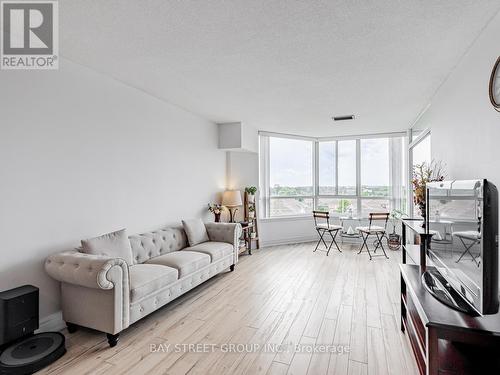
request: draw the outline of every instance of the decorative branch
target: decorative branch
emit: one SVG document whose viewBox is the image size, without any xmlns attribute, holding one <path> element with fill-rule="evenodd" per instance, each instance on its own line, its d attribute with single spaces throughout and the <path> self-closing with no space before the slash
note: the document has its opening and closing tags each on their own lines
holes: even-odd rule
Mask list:
<svg viewBox="0 0 500 375">
<path fill-rule="evenodd" d="M 412 181 L 414 196 L 414 203 L 419 206 L 423 205 L 425 204 L 426 184 L 430 182 L 441 181 L 445 180 L 445 169 L 443 164 L 441 161 L 437 162 L 433 159 L 430 163 L 426 163 L 418 164 L 413 167 L 413 176 Z"/>
</svg>

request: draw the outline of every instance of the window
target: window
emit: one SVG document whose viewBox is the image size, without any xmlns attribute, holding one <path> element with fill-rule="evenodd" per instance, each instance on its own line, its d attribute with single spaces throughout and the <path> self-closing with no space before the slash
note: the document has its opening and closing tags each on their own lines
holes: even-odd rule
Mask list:
<svg viewBox="0 0 500 375">
<path fill-rule="evenodd" d="M 311 214 L 313 207 L 313 198 L 279 198 L 271 197 L 270 202 L 270 216 L 273 217 L 285 216 L 306 215 Z"/>
<path fill-rule="evenodd" d="M 336 149 L 336 142 L 320 142 L 318 147 L 319 153 L 319 195 L 332 195 L 336 194 L 336 162 L 337 158 Z"/>
<path fill-rule="evenodd" d="M 265 217 L 275 217 L 309 215 L 313 209 L 329 211 L 334 216 L 345 216 L 349 215 L 367 217 L 369 212 L 389 212 L 394 208 L 399 209 L 406 205 L 407 179 L 404 149 L 407 144 L 406 137 L 402 135 L 382 137 L 328 140 L 273 136 L 261 134 L 260 138 L 261 202 L 261 211 Z"/>
<path fill-rule="evenodd" d="M 363 216 L 367 216 L 370 212 L 390 212 L 395 209 L 406 213 L 406 193 L 405 162 L 404 149 L 405 137 L 392 137 L 388 138 L 360 139 L 360 155 L 361 159 L 360 164 L 361 212 Z"/>
<path fill-rule="evenodd" d="M 352 196 L 356 195 L 356 140 L 348 140 L 346 141 L 322 141 L 318 142 L 319 164 L 318 178 L 319 184 L 319 195 L 345 195 Z"/>
<path fill-rule="evenodd" d="M 271 137 L 269 140 L 270 199 L 269 206 L 269 216 L 274 217 L 279 216 L 302 215 L 310 213 L 313 207 L 313 142 L 309 141 L 293 139 Z"/>
<path fill-rule="evenodd" d="M 389 173 L 389 138 L 379 138 L 377 139 L 361 139 L 361 195 L 364 197 L 387 197 L 390 195 L 389 186 Z"/>
<path fill-rule="evenodd" d="M 336 198 L 319 198 L 318 200 L 317 209 L 323 211 L 327 211 L 333 213 L 335 216 L 350 215 L 352 214 L 353 216 L 357 215 L 357 204 L 356 199 Z"/>
<path fill-rule="evenodd" d="M 390 201 L 387 199 L 362 199 L 361 202 L 361 211 L 363 215 L 364 216 L 368 216 L 369 213 L 384 212 L 390 212 L 391 210 Z"/>
<path fill-rule="evenodd" d="M 303 196 L 305 195 L 312 196 L 313 188 L 312 155 L 312 142 L 292 139 L 278 138 L 270 138 L 270 170 L 271 196 Z"/>
<path fill-rule="evenodd" d="M 408 188 L 408 175 L 407 171 L 408 165 L 407 159 L 408 141 L 406 137 L 402 137 L 400 138 L 391 138 L 390 141 L 389 149 L 392 154 L 389 158 L 391 164 L 390 168 L 391 178 L 390 188 L 391 187 L 392 208 L 401 212 L 406 213 L 408 212 L 407 204 Z"/>
<path fill-rule="evenodd" d="M 356 151 L 356 140 L 350 140 L 346 141 L 338 141 L 338 157 L 339 161 L 338 166 L 338 195 L 356 195 L 357 189 L 356 176 L 357 172 Z"/>
</svg>

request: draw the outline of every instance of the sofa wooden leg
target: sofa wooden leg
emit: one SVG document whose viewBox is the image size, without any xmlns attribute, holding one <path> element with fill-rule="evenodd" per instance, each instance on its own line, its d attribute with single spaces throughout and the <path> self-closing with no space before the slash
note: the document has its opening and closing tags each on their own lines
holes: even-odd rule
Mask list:
<svg viewBox="0 0 500 375">
<path fill-rule="evenodd" d="M 235 264 L 232 264 L 230 267 L 230 270 L 232 273 L 235 269 Z"/>
<path fill-rule="evenodd" d="M 66 322 L 67 329 L 70 334 L 75 333 L 77 331 L 78 327 L 78 326 L 72 323 L 68 322 Z"/>
<path fill-rule="evenodd" d="M 106 334 L 107 336 L 108 341 L 109 345 L 111 348 L 116 346 L 118 342 L 119 338 L 119 334 Z"/>
</svg>

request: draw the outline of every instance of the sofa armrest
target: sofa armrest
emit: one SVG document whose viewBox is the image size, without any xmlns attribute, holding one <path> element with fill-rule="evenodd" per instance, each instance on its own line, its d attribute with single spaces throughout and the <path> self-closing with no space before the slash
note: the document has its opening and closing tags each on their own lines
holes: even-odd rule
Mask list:
<svg viewBox="0 0 500 375">
<path fill-rule="evenodd" d="M 90 288 L 108 290 L 112 289 L 117 285 L 123 285 L 128 287 L 128 267 L 124 259 L 118 258 L 111 258 L 106 256 L 81 253 L 77 251 L 69 251 L 51 255 L 45 260 L 45 270 L 50 276 L 58 281 Z"/>
<path fill-rule="evenodd" d="M 242 231 L 242 226 L 238 223 L 205 223 L 208 234 L 210 241 L 225 242 L 233 245 L 234 251 L 234 263 L 237 263 L 238 259 L 239 243 L 239 239 L 241 235 Z"/>
</svg>

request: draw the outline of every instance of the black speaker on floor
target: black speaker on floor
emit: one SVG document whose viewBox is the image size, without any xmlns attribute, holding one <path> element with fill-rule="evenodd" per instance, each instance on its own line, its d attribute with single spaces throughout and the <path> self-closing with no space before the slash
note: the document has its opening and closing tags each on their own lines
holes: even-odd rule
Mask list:
<svg viewBox="0 0 500 375">
<path fill-rule="evenodd" d="M 39 289 L 30 285 L 26 285 L 17 288 L 5 291 L 0 293 L 0 347 L 5 344 L 31 334 L 39 327 Z"/>
<path fill-rule="evenodd" d="M 31 374 L 45 367 L 65 354 L 65 339 L 63 334 L 50 332 L 34 334 L 35 330 L 39 328 L 39 289 L 28 284 L 11 290 L 0 292 L 0 374 Z"/>
</svg>

